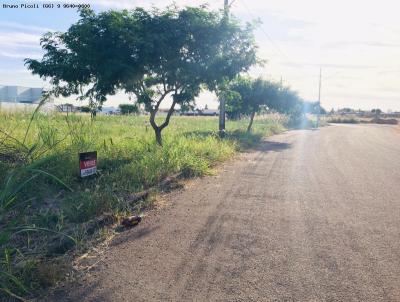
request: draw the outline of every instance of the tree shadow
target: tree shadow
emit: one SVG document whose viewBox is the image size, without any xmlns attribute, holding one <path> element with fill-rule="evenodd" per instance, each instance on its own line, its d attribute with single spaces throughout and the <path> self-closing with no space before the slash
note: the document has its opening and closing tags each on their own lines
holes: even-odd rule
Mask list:
<svg viewBox="0 0 400 302">
<path fill-rule="evenodd" d="M 50 302 L 52 301 L 69 302 L 82 301 L 86 298 L 92 295 L 99 287 L 99 281 L 89 283 L 85 282 L 84 285 L 75 280 L 69 282 L 65 282 L 62 287 L 58 287 L 48 292 L 43 293 L 36 301 Z M 95 301 L 105 301 L 105 297 L 95 297 L 100 300 L 92 300 Z"/>
<path fill-rule="evenodd" d="M 279 152 L 290 149 L 292 146 L 292 144 L 291 143 L 287 143 L 271 141 L 264 141 L 263 143 L 255 147 L 254 149 L 258 151 L 265 152 Z"/>
<path fill-rule="evenodd" d="M 149 235 L 161 227 L 158 224 L 157 226 L 149 227 L 134 227 L 130 229 L 125 230 L 111 242 L 110 246 L 114 246 L 112 247 L 118 246 L 125 243 L 125 242 L 130 241 L 138 240 Z"/>
<path fill-rule="evenodd" d="M 87 301 L 114 301 L 112 298 L 114 289 L 104 290 L 99 280 L 95 278 L 93 279 L 87 279 L 82 275 L 77 275 L 77 278 L 66 281 L 59 287 L 41 293 L 36 302 L 42 301 L 44 302 L 57 301 L 64 302 Z M 152 227 L 136 227 L 126 230 L 111 242 L 110 247 L 115 247 L 123 244 L 127 242 L 131 242 L 135 240 L 139 240 L 149 235 L 161 227 L 157 225 Z M 94 272 L 102 269 L 101 264 L 99 266 L 95 265 L 90 269 Z"/>
</svg>

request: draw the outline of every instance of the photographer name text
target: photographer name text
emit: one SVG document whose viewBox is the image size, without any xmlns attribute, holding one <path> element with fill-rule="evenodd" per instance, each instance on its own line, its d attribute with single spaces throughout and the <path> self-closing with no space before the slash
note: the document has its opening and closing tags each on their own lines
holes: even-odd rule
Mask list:
<svg viewBox="0 0 400 302">
<path fill-rule="evenodd" d="M 5 9 L 39 9 L 43 8 L 47 9 L 74 8 L 90 8 L 90 4 L 86 4 L 82 3 L 83 4 L 79 4 L 73 3 L 75 4 L 61 3 L 39 3 L 41 4 L 35 3 L 28 3 L 18 4 L 12 3 L 14 4 L 8 3 L 4 3 L 2 4 L 1 4 L 0 8 Z"/>
</svg>

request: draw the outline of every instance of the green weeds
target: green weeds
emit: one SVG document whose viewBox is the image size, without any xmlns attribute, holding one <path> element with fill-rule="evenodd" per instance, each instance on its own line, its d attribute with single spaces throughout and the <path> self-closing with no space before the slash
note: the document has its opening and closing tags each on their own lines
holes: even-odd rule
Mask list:
<svg viewBox="0 0 400 302">
<path fill-rule="evenodd" d="M 339 123 L 352 124 L 356 124 L 360 123 L 360 120 L 359 120 L 354 117 L 331 117 L 333 118 L 329 118 L 328 121 L 330 123 Z"/>
<path fill-rule="evenodd" d="M 202 117 L 173 117 L 170 126 L 164 131 L 164 144 L 162 148 L 155 143 L 154 134 L 145 116 L 98 116 L 93 122 L 88 115 L 72 114 L 67 116 L 59 114 L 46 115 L 36 112 L 34 117 L 22 113 L 10 114 L 0 113 L 0 298 L 21 300 L 44 287 L 52 286 L 64 278 L 70 267 L 69 257 L 86 249 L 88 244 L 88 223 L 105 213 L 114 213 L 115 218 L 123 213 L 140 211 L 148 201 L 130 205 L 126 200 L 126 196 L 155 186 L 167 176 L 180 172 L 187 178 L 209 174 L 215 164 L 232 156 L 238 150 L 256 145 L 266 136 L 282 131 L 283 120 L 278 116 L 255 119 L 253 133 L 246 133 L 247 121 L 227 121 L 227 138 L 222 140 L 217 136 L 218 119 Z M 84 179 L 78 178 L 78 152 L 98 151 L 98 175 Z M 100 227 L 94 235 L 103 236 L 104 230 Z"/>
</svg>

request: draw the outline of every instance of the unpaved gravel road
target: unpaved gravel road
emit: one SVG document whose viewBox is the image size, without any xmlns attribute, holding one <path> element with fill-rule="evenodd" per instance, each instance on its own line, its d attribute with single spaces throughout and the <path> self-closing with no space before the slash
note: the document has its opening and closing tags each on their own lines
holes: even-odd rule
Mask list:
<svg viewBox="0 0 400 302">
<path fill-rule="evenodd" d="M 119 236 L 107 253 L 107 257 L 81 286 L 56 291 L 50 300 L 59 301 L 375 301 L 400 301 L 400 130 L 391 126 L 365 125 L 333 125 L 320 130 L 293 131 L 269 138 L 267 143 L 257 151 L 245 154 L 238 160 L 223 166 L 216 176 L 195 180 L 185 189 L 168 195 L 166 208 L 152 213 L 137 227 Z"/>
</svg>

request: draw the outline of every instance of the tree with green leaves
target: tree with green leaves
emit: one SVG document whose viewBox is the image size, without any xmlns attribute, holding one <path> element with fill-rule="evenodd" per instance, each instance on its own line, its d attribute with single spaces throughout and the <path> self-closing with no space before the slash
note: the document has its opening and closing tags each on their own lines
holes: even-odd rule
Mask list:
<svg viewBox="0 0 400 302">
<path fill-rule="evenodd" d="M 130 11 L 108 11 L 97 14 L 89 9 L 80 9 L 80 20 L 63 33 L 47 33 L 40 41 L 45 54 L 41 60 L 26 59 L 26 64 L 31 71 L 41 77 L 50 79 L 52 85 L 51 94 L 66 96 L 78 94 L 80 99 L 89 99 L 89 106 L 105 102 L 108 95 L 114 95 L 118 89 L 134 95 L 138 103 L 144 105 L 145 110 L 150 113 L 150 124 L 154 128 L 157 144 L 162 144 L 161 132 L 168 124 L 177 104 L 183 107 L 193 104 L 195 98 L 204 87 L 216 92 L 222 82 L 232 79 L 240 73 L 248 70 L 250 66 L 257 63 L 256 48 L 252 31 L 254 27 L 249 24 L 243 26 L 233 18 L 226 18 L 222 12 L 210 11 L 204 6 L 179 9 L 173 5 L 164 10 L 154 9 L 149 12 L 140 7 Z M 168 99 L 169 109 L 165 118 L 160 125 L 156 120 L 157 111 Z"/>
<path fill-rule="evenodd" d="M 372 113 L 377 117 L 382 113 L 382 110 L 378 108 L 379 109 L 372 109 L 371 112 Z"/>
<path fill-rule="evenodd" d="M 285 114 L 289 116 L 289 120 L 288 122 L 289 126 L 297 127 L 303 123 L 306 119 L 305 117 L 304 104 L 303 100 L 298 96 L 297 92 L 293 90 L 289 87 L 282 87 L 279 91 L 279 95 L 278 102 L 275 108 L 278 112 Z"/>
<path fill-rule="evenodd" d="M 327 114 L 327 113 L 326 109 L 321 106 L 320 105 L 318 101 L 316 102 L 303 102 L 304 110 L 305 113 L 315 114 Z"/>
<path fill-rule="evenodd" d="M 243 116 L 250 116 L 250 121 L 247 129 L 247 133 L 251 131 L 255 115 L 263 109 L 271 110 L 288 115 L 290 125 L 296 125 L 296 126 L 304 120 L 304 109 L 303 102 L 294 90 L 289 87 L 283 87 L 279 84 L 274 82 L 265 80 L 261 78 L 253 79 L 249 77 L 241 77 L 239 76 L 229 84 L 224 93 L 227 101 L 227 114 L 229 118 L 236 119 L 240 118 Z"/>
<path fill-rule="evenodd" d="M 273 82 L 264 80 L 262 78 L 252 79 L 248 77 L 239 77 L 230 83 L 228 90 L 229 92 L 226 97 L 228 105 L 227 107 L 228 117 L 233 118 L 239 118 L 243 115 L 250 116 L 249 126 L 248 124 L 247 132 L 251 131 L 255 115 L 260 112 L 263 107 L 270 109 L 274 109 L 278 108 L 279 98 L 279 85 Z"/>
<path fill-rule="evenodd" d="M 119 107 L 121 114 L 125 115 L 134 114 L 138 114 L 139 112 L 139 108 L 137 104 L 120 104 Z"/>
<path fill-rule="evenodd" d="M 91 111 L 90 107 L 88 106 L 83 106 L 79 107 L 80 112 L 86 113 L 90 113 Z"/>
<path fill-rule="evenodd" d="M 220 94 L 226 101 L 226 107 L 225 111 L 228 118 L 232 120 L 237 120 L 241 119 L 245 114 L 246 116 L 246 111 L 244 108 L 242 94 L 237 91 L 232 90 L 234 89 L 229 88 L 224 90 L 220 92 Z M 242 87 L 244 89 L 248 87 Z"/>
</svg>

